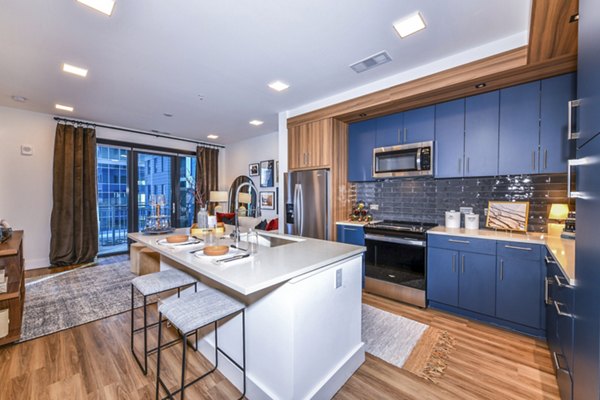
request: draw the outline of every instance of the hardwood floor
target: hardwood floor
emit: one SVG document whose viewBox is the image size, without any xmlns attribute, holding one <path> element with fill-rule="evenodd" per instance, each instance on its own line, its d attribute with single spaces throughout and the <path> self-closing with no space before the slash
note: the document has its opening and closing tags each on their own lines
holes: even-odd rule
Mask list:
<svg viewBox="0 0 600 400">
<path fill-rule="evenodd" d="M 367 354 L 366 361 L 338 393 L 335 398 L 339 400 L 372 399 L 560 399 L 548 350 L 544 342 L 432 310 L 423 310 L 365 293 L 363 302 L 448 331 L 455 339 L 455 348 L 452 352 L 444 375 L 433 383 Z M 154 355 L 150 359 L 150 370 L 147 377 L 143 375 L 129 351 L 129 313 L 124 313 L 27 342 L 0 348 L 0 399 L 153 399 L 155 391 Z M 234 399 L 239 393 L 219 372 L 186 391 L 189 399 Z M 165 351 L 165 371 L 172 371 L 168 376 L 174 385 L 179 369 L 181 346 L 177 345 Z M 194 352 L 187 352 L 191 357 L 189 378 L 196 372 L 206 370 L 209 364 Z"/>
</svg>

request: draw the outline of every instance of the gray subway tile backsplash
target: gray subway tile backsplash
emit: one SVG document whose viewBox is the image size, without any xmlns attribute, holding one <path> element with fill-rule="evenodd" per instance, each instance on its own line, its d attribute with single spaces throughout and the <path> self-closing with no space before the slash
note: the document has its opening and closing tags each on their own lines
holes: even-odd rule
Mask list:
<svg viewBox="0 0 600 400">
<path fill-rule="evenodd" d="M 437 179 L 429 178 L 414 178 L 392 179 L 374 182 L 366 182 L 350 183 L 349 192 L 352 201 L 362 200 L 369 204 L 379 204 L 379 210 L 371 212 L 375 219 L 386 219 L 431 222 L 444 225 L 444 212 L 452 209 L 456 210 L 460 207 L 473 207 L 473 212 L 480 215 L 480 226 L 485 227 L 484 211 L 490 200 L 501 201 L 530 201 L 530 206 L 528 231 L 545 233 L 549 209 L 552 203 L 567 203 L 573 211 L 575 204 L 567 198 L 567 174 L 541 174 L 539 175 L 518 175 L 470 178 Z"/>
</svg>

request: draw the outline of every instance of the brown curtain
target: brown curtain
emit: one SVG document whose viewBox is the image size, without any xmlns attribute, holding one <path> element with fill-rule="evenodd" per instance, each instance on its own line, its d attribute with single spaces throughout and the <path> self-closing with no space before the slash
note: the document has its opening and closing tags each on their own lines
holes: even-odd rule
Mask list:
<svg viewBox="0 0 600 400">
<path fill-rule="evenodd" d="M 77 264 L 93 261 L 98 252 L 97 184 L 96 167 L 96 138 L 95 129 L 87 127 L 69 125 L 59 123 L 56 128 L 53 171 L 53 206 L 51 218 L 50 264 L 59 266 Z"/>
<path fill-rule="evenodd" d="M 210 148 L 197 146 L 196 190 L 202 194 L 205 205 L 209 199 L 210 191 L 214 191 L 218 190 L 218 158 L 219 150 L 216 148 Z M 199 206 L 196 202 L 196 212 L 199 208 Z"/>
</svg>

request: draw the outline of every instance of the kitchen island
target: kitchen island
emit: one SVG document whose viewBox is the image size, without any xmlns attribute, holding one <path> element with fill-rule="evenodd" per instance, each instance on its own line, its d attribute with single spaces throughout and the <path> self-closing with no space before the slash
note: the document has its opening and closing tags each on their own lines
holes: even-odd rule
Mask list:
<svg viewBox="0 0 600 400">
<path fill-rule="evenodd" d="M 331 398 L 364 361 L 364 344 L 361 339 L 361 301 L 362 255 L 364 247 L 300 237 L 262 233 L 258 253 L 247 258 L 224 264 L 218 264 L 204 257 L 197 257 L 190 252 L 203 246 L 168 246 L 157 243 L 166 236 L 154 236 L 132 233 L 128 237 L 160 253 L 162 263 L 181 269 L 195 276 L 204 283 L 222 291 L 246 304 L 246 331 L 247 399 L 290 399 Z M 242 359 L 241 332 L 241 315 L 219 326 L 219 345 L 240 364 Z M 238 389 L 242 389 L 242 373 L 225 357 L 219 354 L 219 369 Z M 199 349 L 206 358 L 214 363 L 214 332 L 206 329 L 199 341 Z M 226 236 L 218 240 L 220 244 L 232 244 L 231 239 Z M 175 233 L 188 233 L 184 228 Z"/>
</svg>

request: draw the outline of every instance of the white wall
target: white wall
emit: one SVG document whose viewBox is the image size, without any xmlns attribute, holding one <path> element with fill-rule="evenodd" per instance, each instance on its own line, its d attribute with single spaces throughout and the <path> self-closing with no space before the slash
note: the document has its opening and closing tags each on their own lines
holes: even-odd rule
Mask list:
<svg viewBox="0 0 600 400">
<path fill-rule="evenodd" d="M 25 230 L 24 251 L 26 269 L 49 267 L 50 223 L 52 207 L 52 174 L 54 139 L 56 123 L 50 115 L 4 107 L 0 107 L 0 218 L 6 219 L 16 229 Z M 195 144 L 170 139 L 153 137 L 103 128 L 97 128 L 97 137 L 134 143 L 152 145 L 181 150 L 196 150 Z M 226 179 L 224 166 L 225 152 L 222 148 L 219 154 L 219 180 L 223 183 Z M 22 144 L 33 145 L 34 151 L 33 156 L 22 156 L 19 149 Z"/>
<path fill-rule="evenodd" d="M 278 131 L 268 134 L 248 139 L 227 145 L 226 153 L 225 172 L 225 180 L 219 180 L 221 189 L 228 190 L 234 179 L 240 175 L 249 175 L 249 164 L 254 163 L 259 163 L 265 160 L 274 160 L 277 164 L 279 151 L 278 142 Z M 275 184 L 276 187 L 260 188 L 260 176 L 251 177 L 259 191 L 275 191 L 279 185 Z M 277 210 L 262 210 L 262 218 L 269 220 L 277 217 Z M 281 197 L 281 188 L 279 194 Z"/>
</svg>

